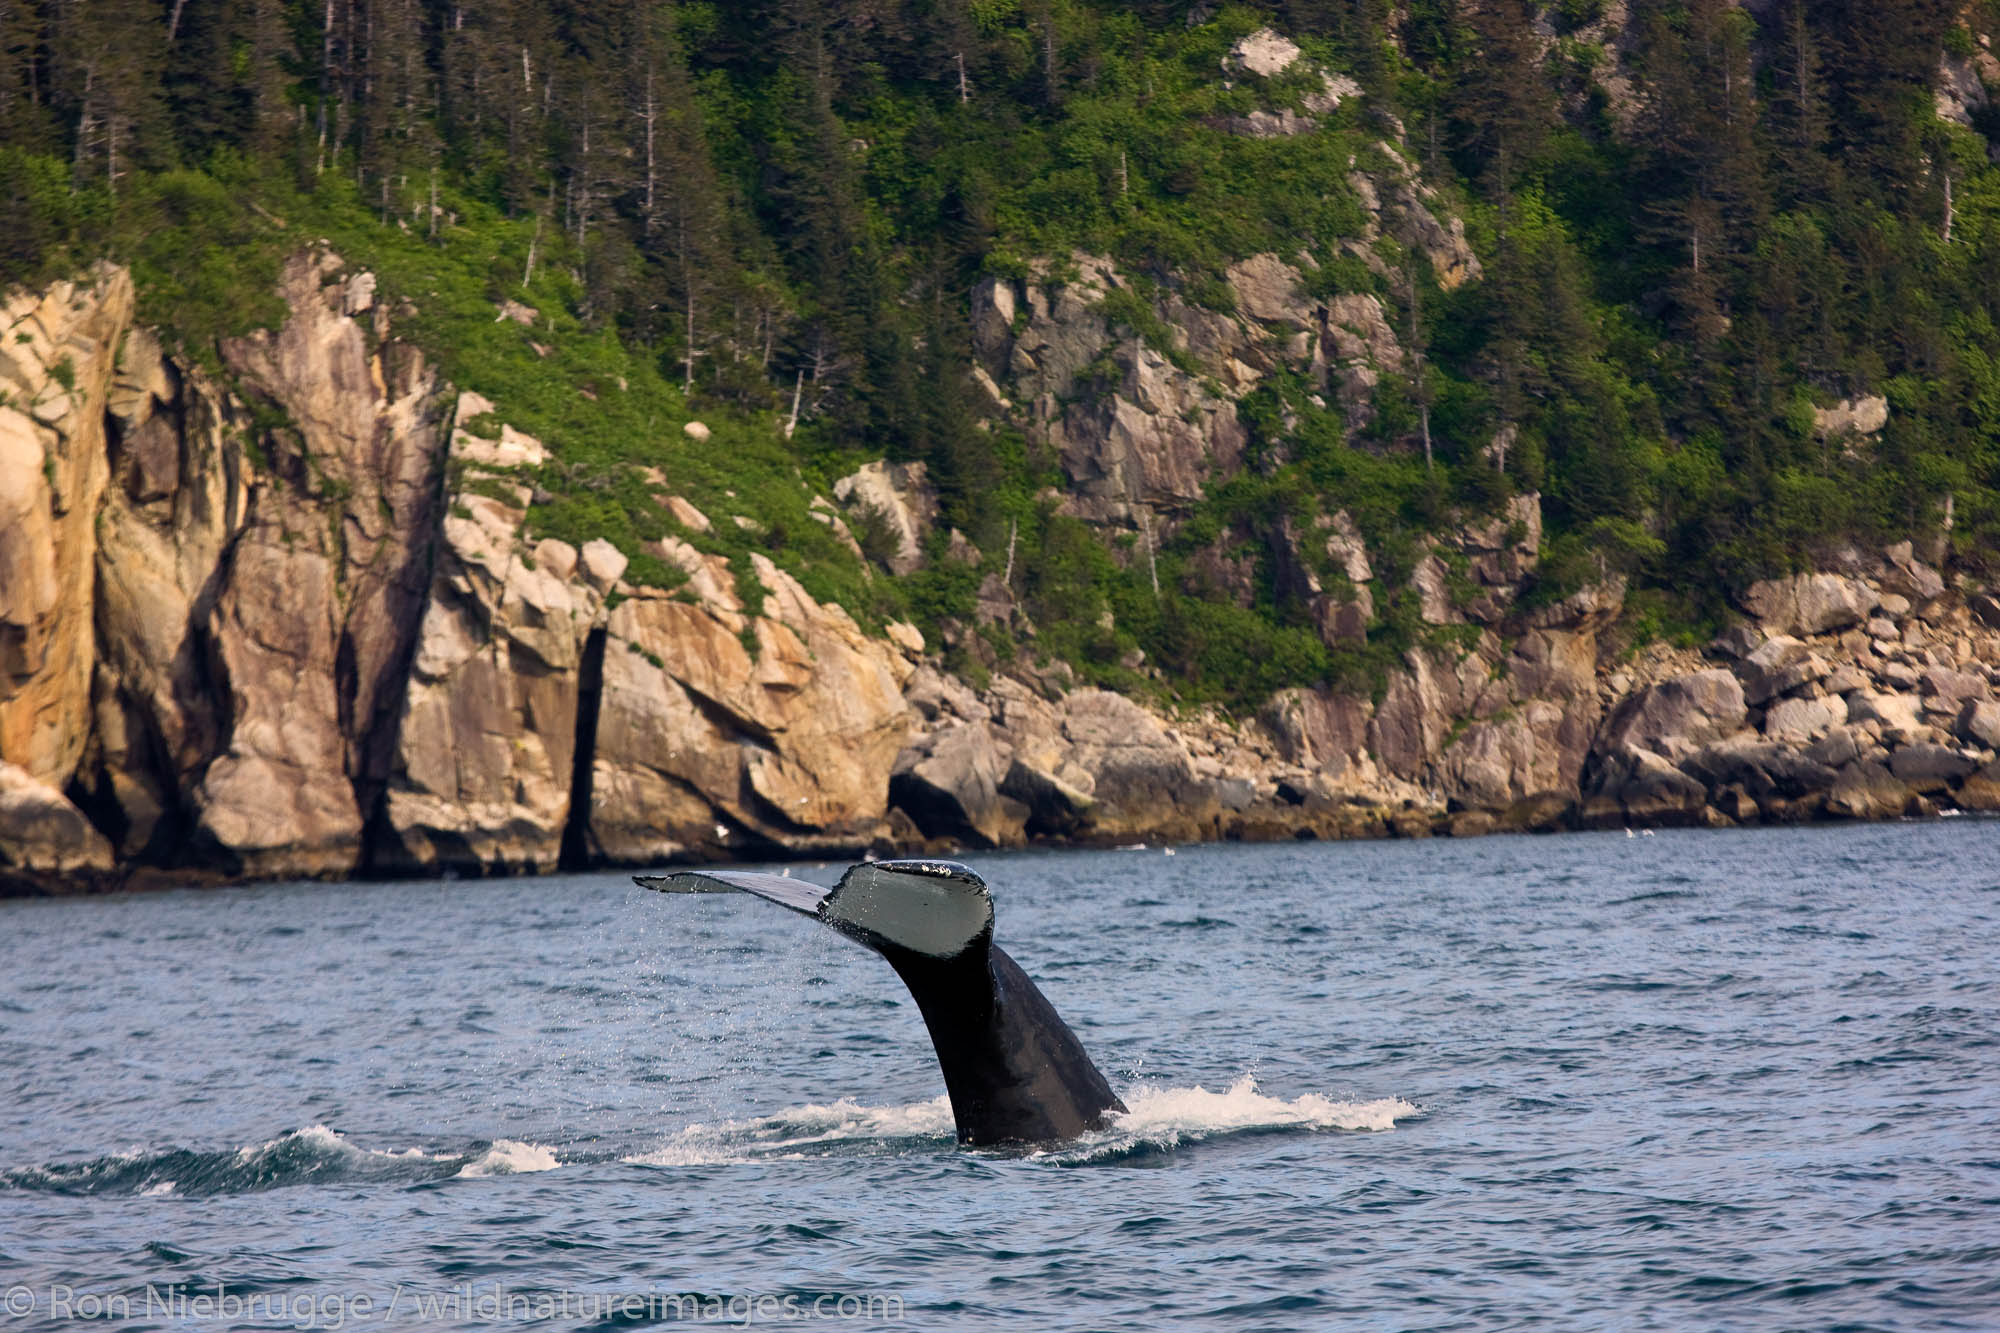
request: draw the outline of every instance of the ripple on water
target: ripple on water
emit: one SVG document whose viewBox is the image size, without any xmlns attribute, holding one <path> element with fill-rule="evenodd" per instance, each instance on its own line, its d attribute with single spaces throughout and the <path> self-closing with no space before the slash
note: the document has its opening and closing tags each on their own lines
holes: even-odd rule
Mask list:
<svg viewBox="0 0 2000 1333">
<path fill-rule="evenodd" d="M 2000 1120 L 2000 914 L 1993 910 L 2000 823 L 1940 825 L 1413 843 L 1181 848 L 1178 855 L 1010 853 L 980 859 L 999 900 L 1001 940 L 1071 1020 L 1132 1109 L 1093 1136 L 1036 1152 L 960 1151 L 918 1011 L 879 960 L 787 915 L 731 899 L 663 900 L 610 875 L 439 885 L 273 886 L 0 906 L 0 1264 L 32 1285 L 215 1281 L 254 1291 L 508 1289 L 819 1295 L 898 1293 L 914 1327 L 1217 1329 L 1338 1326 L 1985 1327 L 2000 1300 L 2000 1163 L 1989 1143 Z"/>
</svg>

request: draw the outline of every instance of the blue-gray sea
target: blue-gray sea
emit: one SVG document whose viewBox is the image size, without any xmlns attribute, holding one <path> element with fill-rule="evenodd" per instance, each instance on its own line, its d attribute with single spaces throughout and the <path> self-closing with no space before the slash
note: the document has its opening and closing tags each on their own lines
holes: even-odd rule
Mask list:
<svg viewBox="0 0 2000 1333">
<path fill-rule="evenodd" d="M 2000 821 L 1960 820 L 1846 828 L 1000 854 L 968 858 L 994 885 L 1001 941 L 1055 1002 L 1132 1108 L 1113 1129 L 1040 1155 L 960 1150 L 916 1007 L 883 961 L 800 918 L 748 897 L 659 897 L 614 874 L 475 882 L 309 884 L 0 903 L 0 1329 L 58 1327 L 94 1315 L 122 1328 L 418 1325 L 602 1327 L 719 1321 L 940 1329 L 2000 1328 Z M 792 871 L 830 884 L 838 865 Z"/>
</svg>

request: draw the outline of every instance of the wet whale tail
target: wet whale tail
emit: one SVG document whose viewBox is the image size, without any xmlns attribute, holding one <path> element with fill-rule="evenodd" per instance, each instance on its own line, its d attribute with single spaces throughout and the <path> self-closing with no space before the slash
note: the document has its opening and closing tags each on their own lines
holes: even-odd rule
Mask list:
<svg viewBox="0 0 2000 1333">
<path fill-rule="evenodd" d="M 1012 959 L 993 942 L 994 911 L 986 883 L 968 867 L 947 860 L 901 860 L 856 864 L 830 890 L 792 878 L 755 872 L 704 870 L 635 878 L 637 884 L 666 893 L 746 892 L 815 919 L 883 956 L 903 979 L 925 1019 L 946 1083 L 960 1143 L 976 1146 L 1065 1140 L 1105 1126 L 1107 1114 L 1126 1111 L 1067 1024 Z"/>
</svg>

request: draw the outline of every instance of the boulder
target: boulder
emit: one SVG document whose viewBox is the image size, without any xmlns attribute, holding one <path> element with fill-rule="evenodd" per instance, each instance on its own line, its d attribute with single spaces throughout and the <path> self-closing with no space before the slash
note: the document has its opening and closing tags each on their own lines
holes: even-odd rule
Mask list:
<svg viewBox="0 0 2000 1333">
<path fill-rule="evenodd" d="M 1887 547 L 1883 554 L 1890 567 L 1883 580 L 1886 589 L 1906 596 L 1920 607 L 1942 596 L 1945 590 L 1945 583 L 1937 570 L 1917 559 L 1911 542 L 1906 541 Z"/>
<path fill-rule="evenodd" d="M 1874 732 L 1866 726 L 1837 725 L 1806 747 L 1806 753 L 1813 761 L 1835 769 L 1841 769 L 1859 759 L 1878 761 L 1886 759 L 1886 753 L 1877 742 Z"/>
<path fill-rule="evenodd" d="M 1259 720 L 1277 741 L 1279 753 L 1288 762 L 1336 779 L 1361 760 L 1367 751 L 1371 706 L 1367 699 L 1320 689 L 1293 688 L 1276 693 L 1259 714 Z"/>
<path fill-rule="evenodd" d="M 1969 702 L 1989 700 L 1993 695 L 1983 674 L 1940 667 L 1932 667 L 1919 672 L 1919 686 L 1925 712 L 1956 717 Z"/>
<path fill-rule="evenodd" d="M 1302 298 L 1300 273 L 1274 254 L 1264 253 L 1239 261 L 1228 268 L 1226 278 L 1235 295 L 1238 311 L 1262 323 L 1281 324 L 1299 328 L 1309 328 L 1313 321 L 1312 307 Z"/>
<path fill-rule="evenodd" d="M 1954 733 L 1962 739 L 1992 749 L 2000 749 L 2000 703 L 1983 700 L 1968 700 L 1962 707 L 1954 723 Z"/>
<path fill-rule="evenodd" d="M 1246 72 L 1262 78 L 1271 78 L 1287 70 L 1300 58 L 1301 50 L 1295 43 L 1270 28 L 1259 29 L 1238 41 L 1223 61 L 1224 72 L 1233 74 Z"/>
<path fill-rule="evenodd" d="M 1075 834 L 1089 822 L 1095 801 L 1089 793 L 1057 773 L 1044 770 L 1015 757 L 998 787 L 1002 795 L 1019 803 L 1026 809 L 1025 831 L 1031 835 L 1061 837 Z M 1085 782 L 1092 781 L 1088 774 L 1068 768 L 1069 774 Z"/>
<path fill-rule="evenodd" d="M 1879 434 L 1886 426 L 1889 418 L 1889 403 L 1885 396 L 1871 395 L 1841 401 L 1833 407 L 1814 409 L 1815 433 L 1823 439 L 1834 439 L 1844 436 Z"/>
<path fill-rule="evenodd" d="M 1923 721 L 1922 702 L 1917 695 L 1858 692 L 1848 697 L 1848 720 L 1850 724 L 1875 724 L 1883 740 L 1891 745 L 1909 745 L 1929 737 L 1932 729 Z"/>
<path fill-rule="evenodd" d="M 1538 608 L 1524 617 L 1530 628 L 1592 630 L 1601 629 L 1614 621 L 1623 610 L 1628 581 L 1621 574 L 1606 581 L 1586 585 L 1556 603 Z"/>
<path fill-rule="evenodd" d="M 1835 771 L 1787 745 L 1746 737 L 1736 737 L 1706 746 L 1681 760 L 1681 770 L 1703 781 L 1712 790 L 1739 783 L 1767 809 L 1771 796 L 1793 801 L 1831 788 L 1838 776 Z"/>
<path fill-rule="evenodd" d="M 1764 643 L 1766 635 L 1754 624 L 1745 622 L 1732 625 L 1707 646 L 1712 655 L 1740 660 L 1746 658 Z"/>
<path fill-rule="evenodd" d="M 1497 831 L 1542 833 L 1559 831 L 1573 826 L 1578 804 L 1574 797 L 1563 791 L 1537 792 L 1514 801 L 1497 815 Z"/>
<path fill-rule="evenodd" d="M 1776 635 L 1818 634 L 1861 623 L 1876 603 L 1876 594 L 1861 581 L 1830 573 L 1814 573 L 1755 583 L 1743 596 L 1744 609 L 1761 621 L 1768 632 Z"/>
<path fill-rule="evenodd" d="M 1902 747 L 1891 754 L 1889 768 L 1896 777 L 1918 793 L 1931 793 L 1941 791 L 1978 770 L 1981 766 L 1978 758 L 1968 753 L 1933 743 L 1922 743 Z"/>
<path fill-rule="evenodd" d="M 1575 793 L 1595 720 L 1595 708 L 1580 716 L 1556 701 L 1537 698 L 1518 704 L 1505 716 L 1470 723 L 1436 759 L 1436 779 L 1449 798 L 1462 804 L 1503 811 L 1551 792 Z"/>
<path fill-rule="evenodd" d="M 1766 714 L 1763 731 L 1767 739 L 1796 746 L 1805 746 L 1845 723 L 1848 715 L 1848 705 L 1839 697 L 1823 696 L 1816 698 L 1796 698 L 1780 700 L 1772 705 Z"/>
<path fill-rule="evenodd" d="M 905 700 L 927 721 L 935 722 L 942 718 L 985 722 L 989 712 L 971 689 L 956 677 L 942 673 L 930 665 L 922 665 L 912 674 L 904 689 Z"/>
<path fill-rule="evenodd" d="M 1736 672 L 1741 681 L 1746 704 L 1760 704 L 1831 674 L 1832 666 L 1813 652 L 1801 640 L 1785 635 L 1779 635 L 1771 638 L 1736 665 Z"/>
<path fill-rule="evenodd" d="M 1718 668 L 1671 678 L 1640 690 L 1620 703 L 1606 726 L 1601 743 L 1609 747 L 1647 750 L 1673 760 L 1743 728 L 1747 714 L 1744 690 L 1732 673 Z"/>
<path fill-rule="evenodd" d="M 1855 761 L 1843 768 L 1826 801 L 1826 811 L 1835 817 L 1859 820 L 1883 820 L 1901 818 L 1916 795 L 1913 790 L 1881 763 L 1872 761 Z"/>
<path fill-rule="evenodd" d="M 1598 800 L 1586 818 L 1593 827 L 1614 827 L 1624 824 L 1675 826 L 1697 823 L 1708 800 L 1708 790 L 1699 780 L 1681 771 L 1661 756 L 1643 749 L 1627 748 L 1601 756 L 1595 789 Z"/>
<path fill-rule="evenodd" d="M 1982 812 L 2000 812 L 2000 762 L 1996 762 L 1964 778 L 1956 793 L 1957 804 L 1963 809 Z"/>
<path fill-rule="evenodd" d="M 580 552 L 580 569 L 586 580 L 600 593 L 607 593 L 622 579 L 630 560 L 610 542 L 600 537 L 585 543 Z"/>
<path fill-rule="evenodd" d="M 1003 764 L 985 723 L 961 723 L 920 738 L 897 757 L 887 786 L 890 804 L 905 811 L 927 838 L 945 840 L 977 848 L 992 848 L 1022 840 L 1022 821 L 1004 806 L 999 788 Z"/>
<path fill-rule="evenodd" d="M 10 871 L 27 872 L 35 876 L 60 876 L 112 870 L 114 852 L 106 839 L 67 798 L 17 765 L 0 760 L 0 887 L 6 886 Z"/>
<path fill-rule="evenodd" d="M 1090 688 L 1066 697 L 1057 716 L 1067 761 L 1090 775 L 1093 800 L 1089 831 L 1102 836 L 1147 835 L 1200 827 L 1214 803 L 1214 790 L 1197 778 L 1185 748 L 1154 716 L 1124 696 Z"/>
<path fill-rule="evenodd" d="M 689 855 L 743 854 L 752 847 L 831 856 L 866 847 L 887 814 L 888 775 L 909 741 L 917 717 L 902 692 L 916 669 L 894 645 L 865 635 L 843 609 L 816 603 L 790 575 L 760 554 L 752 556 L 753 571 L 767 592 L 757 617 L 642 589 L 608 612 L 602 696 L 596 732 L 589 831 L 599 856 L 626 864 Z"/>
</svg>

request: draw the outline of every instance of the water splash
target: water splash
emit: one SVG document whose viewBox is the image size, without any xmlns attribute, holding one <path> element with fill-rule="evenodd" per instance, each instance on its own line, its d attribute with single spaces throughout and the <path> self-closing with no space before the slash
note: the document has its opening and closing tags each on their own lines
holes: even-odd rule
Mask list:
<svg viewBox="0 0 2000 1333">
<path fill-rule="evenodd" d="M 544 1146 L 503 1139 L 475 1145 L 461 1152 L 432 1153 L 416 1148 L 388 1151 L 360 1148 L 326 1125 L 316 1125 L 239 1149 L 208 1152 L 176 1148 L 153 1152 L 135 1150 L 78 1162 L 0 1170 L 0 1189 L 79 1195 L 202 1196 L 248 1193 L 318 1182 L 408 1184 L 454 1176 L 477 1177 L 547 1170 L 560 1165 L 552 1150 Z"/>
<path fill-rule="evenodd" d="M 1192 1087 L 1142 1086 L 1128 1091 L 1123 1098 L 1130 1109 L 1103 1131 L 1033 1156 L 1074 1166 L 1113 1161 L 1233 1135 L 1294 1131 L 1386 1132 L 1398 1122 L 1421 1115 L 1421 1108 L 1397 1096 L 1356 1103 L 1310 1092 L 1288 1101 L 1261 1093 L 1252 1074 L 1238 1077 L 1224 1092 L 1212 1092 L 1198 1084 Z"/>
<path fill-rule="evenodd" d="M 1056 1148 L 1030 1153 L 1028 1159 L 1073 1165 L 1110 1161 L 1234 1134 L 1280 1132 L 1381 1132 L 1421 1113 L 1420 1108 L 1398 1097 L 1356 1103 L 1311 1093 L 1287 1101 L 1260 1093 L 1253 1077 L 1245 1074 L 1220 1093 L 1194 1087 L 1141 1086 L 1124 1094 L 1130 1110 L 1105 1129 Z M 655 1148 L 622 1160 L 648 1166 L 691 1166 L 859 1154 L 890 1155 L 952 1147 L 955 1129 L 947 1098 L 899 1106 L 870 1107 L 845 1098 L 827 1105 L 811 1104 L 764 1117 L 689 1125 Z"/>
<path fill-rule="evenodd" d="M 479 1177 L 531 1173 L 555 1169 L 561 1164 L 551 1149 L 546 1146 L 501 1138 L 495 1141 L 486 1151 L 464 1165 L 456 1174 L 461 1177 Z"/>
</svg>

